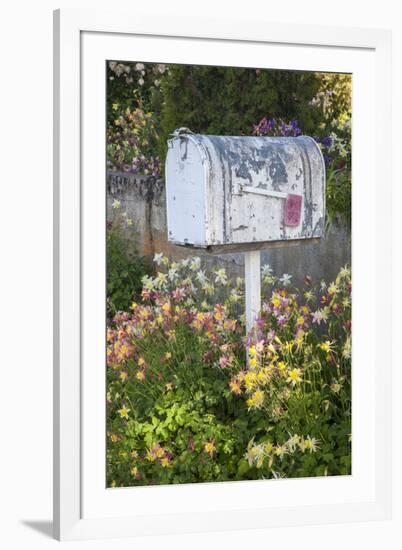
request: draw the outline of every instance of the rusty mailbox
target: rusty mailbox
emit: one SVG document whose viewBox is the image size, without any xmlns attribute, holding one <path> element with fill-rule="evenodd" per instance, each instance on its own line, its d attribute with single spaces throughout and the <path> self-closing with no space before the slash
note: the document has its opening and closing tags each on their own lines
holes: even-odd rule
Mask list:
<svg viewBox="0 0 402 550">
<path fill-rule="evenodd" d="M 206 248 L 212 251 L 257 250 L 270 245 L 283 245 L 321 237 L 324 230 L 325 202 L 325 166 L 321 151 L 315 141 L 308 136 L 286 137 L 217 136 L 195 134 L 186 129 L 178 129 L 168 143 L 166 166 L 167 219 L 169 241 L 182 245 Z"/>
</svg>

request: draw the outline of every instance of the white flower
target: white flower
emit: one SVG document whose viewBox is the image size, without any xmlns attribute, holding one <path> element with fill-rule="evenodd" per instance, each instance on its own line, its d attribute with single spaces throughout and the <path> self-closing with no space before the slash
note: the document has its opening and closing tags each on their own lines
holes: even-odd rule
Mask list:
<svg viewBox="0 0 402 550">
<path fill-rule="evenodd" d="M 132 226 L 133 222 L 134 221 L 130 218 L 127 218 L 126 220 L 127 226 Z"/>
<path fill-rule="evenodd" d="M 200 258 L 198 257 L 193 257 L 191 260 L 190 264 L 190 268 L 192 271 L 196 271 L 200 268 L 201 262 Z"/>
<path fill-rule="evenodd" d="M 115 209 L 116 209 L 120 208 L 121 204 L 121 202 L 120 201 L 115 199 L 112 204 L 112 208 Z"/>
<path fill-rule="evenodd" d="M 177 278 L 177 269 L 175 268 L 170 268 L 168 274 L 170 280 L 173 281 Z"/>
<path fill-rule="evenodd" d="M 144 64 L 142 63 L 138 63 L 135 65 L 135 69 L 138 71 L 140 71 L 144 70 Z"/>
<path fill-rule="evenodd" d="M 141 78 L 138 80 L 138 84 L 141 86 L 143 86 L 145 81 L 143 80 L 145 79 Z"/>
<path fill-rule="evenodd" d="M 217 270 L 214 272 L 216 276 L 215 278 L 215 282 L 224 285 L 227 283 L 227 277 L 226 272 L 224 268 Z"/>
<path fill-rule="evenodd" d="M 156 278 L 156 287 L 160 289 L 164 287 L 167 281 L 168 275 L 165 273 L 159 272 Z"/>
<path fill-rule="evenodd" d="M 286 273 L 278 280 L 285 286 L 286 286 L 290 284 L 292 276 Z"/>
<path fill-rule="evenodd" d="M 158 67 L 158 69 L 161 75 L 162 74 L 165 72 L 166 68 L 167 67 L 163 64 L 159 64 Z"/>
<path fill-rule="evenodd" d="M 144 288 L 148 290 L 153 290 L 155 283 L 153 279 L 147 275 L 144 275 L 141 280 Z"/>
<path fill-rule="evenodd" d="M 268 264 L 266 264 L 262 266 L 261 269 L 262 276 L 267 276 L 271 275 L 272 271 L 273 271 L 270 265 Z"/>
<path fill-rule="evenodd" d="M 155 253 L 153 260 L 158 266 L 162 263 L 163 253 L 163 252 L 159 253 Z"/>
<path fill-rule="evenodd" d="M 204 271 L 200 270 L 196 275 L 196 280 L 202 285 L 204 285 L 207 280 L 206 276 Z"/>
</svg>

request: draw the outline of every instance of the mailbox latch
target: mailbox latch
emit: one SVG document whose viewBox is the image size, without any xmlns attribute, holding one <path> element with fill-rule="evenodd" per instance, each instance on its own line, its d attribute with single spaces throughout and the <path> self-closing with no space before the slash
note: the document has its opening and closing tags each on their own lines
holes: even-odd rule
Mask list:
<svg viewBox="0 0 402 550">
<path fill-rule="evenodd" d="M 285 200 L 284 217 L 284 225 L 291 226 L 296 226 L 300 225 L 302 205 L 302 195 L 294 194 L 290 194 L 272 190 L 267 190 L 260 188 L 241 184 L 237 182 L 234 186 L 233 195 L 241 195 L 244 193 L 253 194 L 283 199 Z"/>
</svg>

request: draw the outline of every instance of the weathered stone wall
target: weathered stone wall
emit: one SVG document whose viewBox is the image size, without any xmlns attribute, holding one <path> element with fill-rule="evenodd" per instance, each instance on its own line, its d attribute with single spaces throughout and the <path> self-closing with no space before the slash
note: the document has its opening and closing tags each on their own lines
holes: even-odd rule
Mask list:
<svg viewBox="0 0 402 550">
<path fill-rule="evenodd" d="M 166 207 L 165 186 L 163 180 L 147 176 L 138 176 L 122 173 L 109 173 L 107 177 L 107 214 L 110 219 L 114 214 L 112 206 L 115 199 L 121 202 L 121 211 L 126 212 L 128 217 L 132 219 L 137 233 L 137 243 L 140 254 L 152 255 L 156 252 L 162 252 L 175 260 L 195 255 L 199 256 L 209 265 L 218 265 L 226 267 L 232 274 L 243 275 L 244 265 L 243 254 L 236 253 L 213 255 L 205 251 L 173 245 L 167 241 Z M 316 280 L 323 278 L 328 281 L 335 277 L 341 266 L 351 261 L 351 252 L 350 233 L 342 226 L 334 224 L 326 236 L 317 244 L 311 243 L 285 248 L 275 248 L 262 251 L 262 265 L 269 263 L 277 276 L 287 272 L 293 276 L 292 282 L 299 284 L 307 273 Z"/>
</svg>

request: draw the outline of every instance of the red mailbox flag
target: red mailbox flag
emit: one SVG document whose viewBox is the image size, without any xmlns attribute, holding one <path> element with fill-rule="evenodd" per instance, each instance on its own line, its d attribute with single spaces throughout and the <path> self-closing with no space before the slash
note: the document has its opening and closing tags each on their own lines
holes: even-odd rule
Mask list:
<svg viewBox="0 0 402 550">
<path fill-rule="evenodd" d="M 284 220 L 284 224 L 288 226 L 298 226 L 300 223 L 301 215 L 302 199 L 302 195 L 288 194 L 286 200 L 285 205 Z"/>
</svg>

